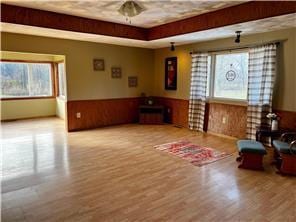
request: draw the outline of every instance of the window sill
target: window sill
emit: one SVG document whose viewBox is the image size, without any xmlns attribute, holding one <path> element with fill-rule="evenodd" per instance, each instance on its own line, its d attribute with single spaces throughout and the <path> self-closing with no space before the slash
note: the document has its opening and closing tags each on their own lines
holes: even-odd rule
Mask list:
<svg viewBox="0 0 296 222">
<path fill-rule="evenodd" d="M 247 101 L 245 100 L 236 100 L 232 99 L 220 98 L 222 99 L 214 98 L 207 98 L 207 103 L 212 104 L 210 103 L 223 104 L 232 105 L 243 106 L 247 106 Z"/>
<path fill-rule="evenodd" d="M 55 97 L 60 100 L 66 100 L 65 96 L 60 96 L 62 95 Z"/>
<path fill-rule="evenodd" d="M 0 98 L 1 101 L 14 100 L 25 100 L 40 99 L 53 99 L 56 97 L 54 96 L 44 96 L 42 97 L 22 97 L 6 98 Z"/>
</svg>

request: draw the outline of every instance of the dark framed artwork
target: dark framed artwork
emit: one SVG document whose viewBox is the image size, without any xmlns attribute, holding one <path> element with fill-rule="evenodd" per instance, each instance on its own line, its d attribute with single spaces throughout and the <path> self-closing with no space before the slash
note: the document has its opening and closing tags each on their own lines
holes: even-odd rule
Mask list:
<svg viewBox="0 0 296 222">
<path fill-rule="evenodd" d="M 122 76 L 122 74 L 121 67 L 112 67 L 111 70 L 111 77 L 114 78 L 121 78 Z"/>
<path fill-rule="evenodd" d="M 131 87 L 137 87 L 138 83 L 138 79 L 137 76 L 129 76 L 128 79 L 128 86 Z"/>
<path fill-rule="evenodd" d="M 177 88 L 177 57 L 170 57 L 165 59 L 165 89 L 168 90 L 176 90 Z"/>
<path fill-rule="evenodd" d="M 104 59 L 93 59 L 93 69 L 96 71 L 103 71 L 105 70 Z"/>
</svg>

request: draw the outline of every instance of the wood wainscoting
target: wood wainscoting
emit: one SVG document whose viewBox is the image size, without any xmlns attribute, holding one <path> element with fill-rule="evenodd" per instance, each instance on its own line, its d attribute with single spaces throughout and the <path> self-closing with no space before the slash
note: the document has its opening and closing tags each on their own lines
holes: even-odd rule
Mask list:
<svg viewBox="0 0 296 222">
<path fill-rule="evenodd" d="M 207 131 L 212 133 L 221 134 L 233 137 L 240 138 L 244 138 L 246 137 L 247 115 L 247 108 L 246 106 L 217 103 L 209 103 L 208 106 L 209 106 L 208 115 L 208 122 Z M 225 118 L 225 122 L 223 124 L 223 118 Z"/>
<path fill-rule="evenodd" d="M 122 98 L 118 99 L 109 99 L 91 100 L 67 101 L 68 125 L 68 131 L 75 131 L 79 130 L 95 128 L 105 126 L 120 124 L 133 123 L 138 121 L 138 110 L 140 102 L 140 98 Z M 77 112 L 81 114 L 81 118 L 77 118 L 76 116 Z"/>
<path fill-rule="evenodd" d="M 189 101 L 187 100 L 171 98 L 163 97 L 154 97 L 155 99 L 156 104 L 159 104 L 165 106 L 165 122 L 175 124 L 173 125 L 181 126 L 187 128 L 188 126 L 188 115 Z"/>
<path fill-rule="evenodd" d="M 280 117 L 279 126 L 283 128 L 287 128 L 292 129 L 296 131 L 296 112 L 290 111 L 278 110 L 274 110 L 274 112 L 278 113 Z"/>
<path fill-rule="evenodd" d="M 232 137 L 241 138 L 246 138 L 247 112 L 247 107 L 240 105 L 235 105 L 219 103 L 206 103 L 205 124 L 205 131 L 210 132 L 216 134 L 224 135 Z M 155 97 L 156 103 L 163 105 L 171 111 L 165 115 L 167 115 L 167 122 L 185 127 L 188 127 L 188 112 L 189 102 L 188 100 L 171 98 L 163 97 Z M 287 128 L 292 130 L 296 130 L 296 112 L 279 110 L 273 110 L 280 114 L 281 118 L 280 123 L 280 127 Z M 223 118 L 225 118 L 225 123 L 223 123 Z"/>
<path fill-rule="evenodd" d="M 138 122 L 139 116 L 138 108 L 141 102 L 141 98 L 122 98 L 118 99 L 85 100 L 75 101 L 67 101 L 68 125 L 68 131 L 72 131 L 95 128 L 105 126 Z M 239 138 L 246 138 L 247 107 L 246 106 L 217 103 L 207 103 L 206 107 L 205 130 L 209 132 Z M 188 113 L 189 101 L 187 100 L 163 97 L 154 97 L 156 103 L 165 106 L 165 121 L 169 123 L 187 128 L 188 126 Z M 296 112 L 279 110 L 274 110 L 281 115 L 280 127 L 296 130 Z M 81 112 L 81 118 L 76 118 L 76 113 Z M 225 123 L 223 123 L 223 118 L 225 118 Z"/>
<path fill-rule="evenodd" d="M 233 137 L 240 138 L 245 138 L 246 132 L 246 107 L 242 106 L 234 105 L 223 104 L 213 103 L 206 103 L 205 124 L 205 131 L 211 132 L 217 134 L 221 134 Z M 157 103 L 165 106 L 167 111 L 169 107 L 170 112 L 166 111 L 168 116 L 167 121 L 173 124 L 182 126 L 188 128 L 188 115 L 189 101 L 187 100 L 171 98 L 163 97 L 155 97 Z M 225 124 L 221 123 L 224 116 L 227 119 Z"/>
</svg>

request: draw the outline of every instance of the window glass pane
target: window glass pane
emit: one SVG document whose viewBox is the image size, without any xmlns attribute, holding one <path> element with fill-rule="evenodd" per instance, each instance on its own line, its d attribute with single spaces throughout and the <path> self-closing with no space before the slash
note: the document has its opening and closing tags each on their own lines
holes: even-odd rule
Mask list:
<svg viewBox="0 0 296 222">
<path fill-rule="evenodd" d="M 51 64 L 33 63 L 27 63 L 5 62 L 1 62 L 1 97 L 4 98 L 25 97 L 44 96 L 52 96 Z"/>
<path fill-rule="evenodd" d="M 248 53 L 235 53 L 231 54 L 226 54 L 216 55 L 215 71 L 214 92 L 214 97 L 222 98 L 237 99 L 246 100 L 247 98 L 248 71 Z"/>
<path fill-rule="evenodd" d="M 64 63 L 59 63 L 58 66 L 58 72 L 59 88 L 59 96 L 65 96 L 65 88 L 64 77 L 65 79 L 64 74 L 65 76 L 64 69 Z"/>
<path fill-rule="evenodd" d="M 210 89 L 211 73 L 211 56 L 208 56 L 208 61 L 207 76 L 207 86 L 206 97 L 209 97 L 210 95 Z"/>
<path fill-rule="evenodd" d="M 15 63 L 1 62 L 1 97 L 18 97 L 29 96 L 28 77 L 28 68 L 26 64 L 22 63 Z"/>
<path fill-rule="evenodd" d="M 31 91 L 30 96 L 48 96 L 52 95 L 51 73 L 51 65 L 49 64 L 29 64 L 30 67 L 31 65 L 32 70 L 31 74 L 31 78 L 30 87 Z"/>
</svg>

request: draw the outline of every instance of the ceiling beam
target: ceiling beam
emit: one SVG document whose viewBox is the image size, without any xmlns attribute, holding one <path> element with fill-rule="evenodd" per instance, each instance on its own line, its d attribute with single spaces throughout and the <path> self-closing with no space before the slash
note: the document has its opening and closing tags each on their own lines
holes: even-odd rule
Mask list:
<svg viewBox="0 0 296 222">
<path fill-rule="evenodd" d="M 1 22 L 32 26 L 62 30 L 103 35 L 133 39 L 142 40 L 147 40 L 147 29 L 143 28 L 126 25 L 115 23 L 80 17 L 58 13 L 35 9 L 23 7 L 4 4 L 1 4 Z"/>
<path fill-rule="evenodd" d="M 148 32 L 148 40 L 154 40 L 178 35 L 195 32 L 231 25 L 271 17 L 294 13 L 296 12 L 296 1 L 252 1 L 249 2 L 226 8 L 185 19 L 165 24 L 150 28 Z"/>
<path fill-rule="evenodd" d="M 1 22 L 40 27 L 61 30 L 95 34 L 132 39 L 148 41 L 179 35 L 227 26 L 256 20 L 288 14 L 296 13 L 296 1 L 252 1 L 249 2 L 226 8 L 170 23 L 165 24 L 150 28 L 142 28 L 121 24 L 86 18 L 52 12 L 5 4 L 1 4 Z"/>
</svg>

